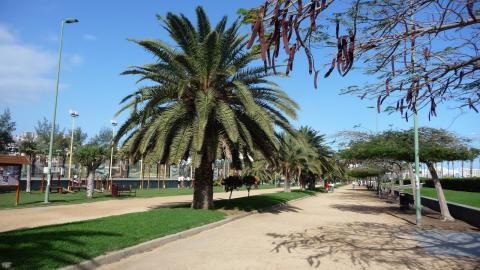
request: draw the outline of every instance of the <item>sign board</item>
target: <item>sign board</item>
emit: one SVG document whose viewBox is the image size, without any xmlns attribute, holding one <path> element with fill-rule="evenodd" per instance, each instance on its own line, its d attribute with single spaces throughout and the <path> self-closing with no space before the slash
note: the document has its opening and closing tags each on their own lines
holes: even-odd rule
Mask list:
<svg viewBox="0 0 480 270">
<path fill-rule="evenodd" d="M 2 165 L 4 166 L 0 166 L 0 186 L 15 186 L 17 185 L 20 178 L 20 171 L 21 167 L 17 166 L 8 166 Z"/>
</svg>

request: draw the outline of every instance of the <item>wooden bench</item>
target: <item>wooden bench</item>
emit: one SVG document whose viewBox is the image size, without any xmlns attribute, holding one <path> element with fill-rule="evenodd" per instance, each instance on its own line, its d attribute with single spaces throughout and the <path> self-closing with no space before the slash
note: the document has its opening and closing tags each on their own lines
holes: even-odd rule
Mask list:
<svg viewBox="0 0 480 270">
<path fill-rule="evenodd" d="M 118 196 L 120 196 L 122 194 L 127 194 L 127 192 L 129 196 L 136 196 L 136 189 L 132 188 L 132 185 L 118 185 L 117 188 Z"/>
</svg>

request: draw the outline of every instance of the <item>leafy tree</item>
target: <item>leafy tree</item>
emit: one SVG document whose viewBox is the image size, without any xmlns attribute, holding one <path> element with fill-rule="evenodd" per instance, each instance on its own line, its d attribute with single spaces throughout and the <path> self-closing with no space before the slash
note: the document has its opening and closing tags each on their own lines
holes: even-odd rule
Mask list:
<svg viewBox="0 0 480 270">
<path fill-rule="evenodd" d="M 113 137 L 112 129 L 107 127 L 102 127 L 98 134 L 93 137 L 90 142 L 90 143 L 94 144 L 103 145 L 110 145 L 112 141 Z"/>
<path fill-rule="evenodd" d="M 374 167 L 362 167 L 358 168 L 354 168 L 350 169 L 345 173 L 349 176 L 354 178 L 361 179 L 372 177 L 376 177 L 381 175 L 385 173 L 385 171 L 380 168 Z"/>
<path fill-rule="evenodd" d="M 435 168 L 434 163 L 447 160 L 470 160 L 475 150 L 469 147 L 466 141 L 452 133 L 442 129 L 426 128 L 419 128 L 419 134 L 420 150 L 419 157 L 421 162 L 426 164 L 434 182 L 443 219 L 448 220 L 453 220 L 449 212 L 440 182 Z M 386 131 L 380 134 L 372 135 L 368 139 L 351 142 L 350 146 L 341 153 L 344 158 L 358 160 L 379 160 L 391 159 L 409 162 L 414 162 L 414 150 L 413 146 L 414 134 L 412 129 L 405 131 Z"/>
<path fill-rule="evenodd" d="M 27 155 L 30 161 L 30 163 L 27 167 L 26 192 L 31 192 L 31 179 L 32 171 L 34 171 L 34 167 L 36 155 L 39 153 L 39 148 L 38 144 L 34 139 L 33 137 L 29 136 L 23 140 L 20 144 L 19 147 L 19 151 Z"/>
<path fill-rule="evenodd" d="M 278 147 L 278 141 L 275 135 L 275 127 L 287 130 L 292 129 L 285 115 L 295 119 L 298 106 L 274 83 L 267 79 L 272 73 L 269 68 L 248 66 L 260 57 L 258 49 L 245 50 L 246 36 L 239 35 L 239 22 L 235 21 L 227 28 L 227 17 L 222 18 L 216 26 L 212 27 L 203 9 L 199 6 L 196 10 L 197 16 L 197 28 L 188 18 L 170 13 L 164 18 L 159 18 L 175 43 L 175 48 L 160 40 L 146 40 L 134 41 L 157 58 L 155 63 L 130 68 L 122 74 L 140 75 L 140 81 L 150 81 L 154 85 L 142 87 L 122 100 L 124 107 L 118 112 L 133 109 L 125 123 L 120 126 L 116 141 L 125 136 L 125 145 L 133 157 L 138 160 L 147 155 L 152 155 L 162 163 L 176 164 L 180 160 L 190 156 L 195 168 L 195 181 L 192 208 L 213 208 L 213 175 L 212 164 L 217 157 L 230 156 L 234 166 L 240 166 L 240 156 L 254 155 L 255 150 L 260 152 L 265 159 L 271 160 Z"/>
<path fill-rule="evenodd" d="M 48 154 L 49 150 L 49 146 L 51 130 L 52 126 L 51 122 L 45 117 L 42 120 L 38 121 L 35 127 L 35 132 L 37 136 L 36 139 L 39 147 L 40 153 L 44 154 Z M 53 142 L 53 153 L 58 153 L 64 158 L 66 154 L 66 150 L 69 149 L 70 141 L 69 137 L 65 136 L 65 130 L 60 130 L 58 124 L 55 125 L 55 130 Z"/>
<path fill-rule="evenodd" d="M 0 115 L 0 152 L 5 152 L 8 150 L 8 146 L 9 144 L 14 142 L 13 137 L 13 133 L 15 130 L 15 122 L 12 121 L 11 116 L 10 110 L 8 108 L 4 110 L 3 114 Z"/>
<path fill-rule="evenodd" d="M 87 198 L 93 198 L 94 186 L 95 172 L 96 170 L 108 156 L 108 150 L 105 146 L 94 144 L 88 144 L 83 146 L 82 146 L 77 149 L 74 154 L 75 160 L 82 165 L 86 167 L 88 175 L 87 182 Z"/>
</svg>

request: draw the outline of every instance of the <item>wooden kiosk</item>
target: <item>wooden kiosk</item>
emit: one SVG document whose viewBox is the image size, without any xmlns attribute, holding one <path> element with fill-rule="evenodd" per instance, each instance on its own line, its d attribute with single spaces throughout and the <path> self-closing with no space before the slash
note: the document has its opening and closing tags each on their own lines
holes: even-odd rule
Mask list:
<svg viewBox="0 0 480 270">
<path fill-rule="evenodd" d="M 29 161 L 27 157 L 23 156 L 4 155 L 0 155 L 0 192 L 16 191 L 16 200 L 15 204 L 18 205 L 20 197 L 20 182 L 22 165 L 28 165 Z"/>
</svg>

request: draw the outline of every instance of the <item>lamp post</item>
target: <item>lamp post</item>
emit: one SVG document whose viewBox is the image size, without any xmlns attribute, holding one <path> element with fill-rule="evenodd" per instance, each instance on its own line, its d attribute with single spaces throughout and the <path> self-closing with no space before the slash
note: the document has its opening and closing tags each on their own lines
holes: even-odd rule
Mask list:
<svg viewBox="0 0 480 270">
<path fill-rule="evenodd" d="M 80 22 L 78 21 L 80 20 L 73 18 L 62 19 L 61 26 L 60 46 L 59 53 L 59 57 L 57 71 L 56 89 L 55 94 L 54 103 L 54 107 L 51 125 L 51 129 L 49 147 L 48 161 L 47 180 L 47 184 L 45 192 L 44 203 L 49 203 L 49 193 L 50 185 L 52 177 L 52 162 L 53 142 L 55 129 L 56 117 L 57 104 L 58 96 L 59 81 L 60 77 L 61 59 L 63 43 L 63 38 L 64 24 L 66 23 L 68 24 Z"/>
<path fill-rule="evenodd" d="M 72 128 L 71 135 L 70 146 L 69 155 L 70 153 L 69 160 L 68 178 L 70 181 L 71 177 L 72 157 L 73 155 L 73 145 L 75 126 L 75 118 L 79 116 L 79 114 L 77 111 L 69 110 L 69 112 L 72 118 Z"/>
<path fill-rule="evenodd" d="M 414 150 L 415 172 L 415 179 L 416 191 L 415 189 L 416 194 L 415 198 L 416 198 L 415 202 L 416 216 L 416 225 L 420 228 L 422 224 L 421 207 L 422 209 L 421 202 L 421 194 L 420 177 L 419 173 L 420 169 L 419 152 L 419 142 L 418 123 L 418 119 L 416 107 L 413 113 L 414 131 Z M 412 73 L 412 77 L 416 77 L 416 72 L 414 62 L 415 64 L 415 48 L 412 40 L 411 51 Z M 410 25 L 415 25 L 415 22 L 413 12 L 410 16 Z M 415 105 L 416 104 L 417 98 L 418 93 L 414 93 L 413 96 Z M 412 6 L 413 2 L 414 1 L 410 0 L 408 5 Z M 419 91 L 419 89 L 415 89 L 415 91 Z"/>
<path fill-rule="evenodd" d="M 115 135 L 115 127 L 117 126 L 117 122 L 115 120 L 111 120 L 112 130 L 112 137 L 111 154 L 110 160 L 109 173 L 109 177 L 110 183 L 109 187 L 111 188 L 113 183 L 112 174 L 113 158 L 114 146 L 113 139 Z"/>
</svg>

